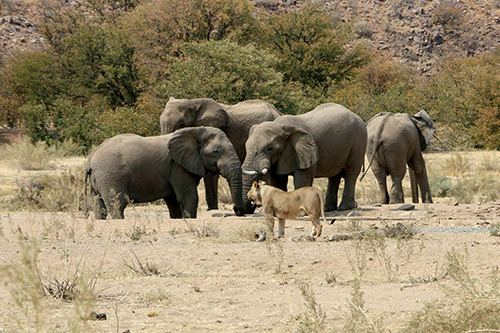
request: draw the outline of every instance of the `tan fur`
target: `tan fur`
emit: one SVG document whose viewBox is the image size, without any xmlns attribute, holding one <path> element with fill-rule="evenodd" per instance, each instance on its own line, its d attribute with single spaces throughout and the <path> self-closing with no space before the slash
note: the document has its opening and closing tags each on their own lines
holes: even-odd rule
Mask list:
<svg viewBox="0 0 500 333">
<path fill-rule="evenodd" d="M 278 237 L 283 237 L 284 233 L 286 219 L 289 219 L 308 215 L 314 228 L 310 236 L 319 237 L 322 231 L 322 227 L 320 221 L 320 214 L 326 223 L 323 207 L 324 207 L 324 200 L 322 192 L 318 189 L 314 187 L 305 187 L 289 192 L 285 192 L 272 186 L 266 185 L 262 182 L 254 182 L 248 193 L 248 197 L 257 204 L 261 204 L 271 233 L 273 233 L 274 225 L 274 217 L 277 217 L 279 222 L 278 231 Z"/>
</svg>

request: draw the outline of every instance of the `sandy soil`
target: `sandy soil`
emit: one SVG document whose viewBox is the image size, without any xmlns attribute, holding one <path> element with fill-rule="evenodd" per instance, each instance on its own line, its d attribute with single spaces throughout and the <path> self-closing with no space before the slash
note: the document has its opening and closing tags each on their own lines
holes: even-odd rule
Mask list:
<svg viewBox="0 0 500 333">
<path fill-rule="evenodd" d="M 500 222 L 500 203 L 472 204 L 456 204 L 453 199 L 444 198 L 433 204 L 419 204 L 411 211 L 394 210 L 401 205 L 363 205 L 355 211 L 329 214 L 328 220 L 336 219 L 333 225 L 324 224 L 322 237 L 314 241 L 302 241 L 311 230 L 311 224 L 307 219 L 288 220 L 284 239 L 255 243 L 255 233 L 264 228 L 263 217 L 258 214 L 241 218 L 230 216 L 231 207 L 222 205 L 222 210 L 208 212 L 201 206 L 197 220 L 170 220 L 165 205 L 127 207 L 125 220 L 96 221 L 81 214 L 26 212 L 2 212 L 0 218 L 0 265 L 3 269 L 0 279 L 8 281 L 5 268 L 13 265 L 21 269 L 20 258 L 31 238 L 36 239 L 39 249 L 37 265 L 43 280 L 56 278 L 60 281 L 78 271 L 86 282 L 93 273 L 99 272 L 94 292 L 97 296 L 94 303 L 61 301 L 48 297 L 39 299 L 40 305 L 36 309 L 31 302 L 24 301 L 25 311 L 16 304 L 10 292 L 16 287 L 28 290 L 20 281 L 0 284 L 0 332 L 34 331 L 36 313 L 40 314 L 40 326 L 50 332 L 67 332 L 72 325 L 85 326 L 77 313 L 106 313 L 107 320 L 88 321 L 86 329 L 91 332 L 263 332 L 294 332 L 300 326 L 300 317 L 307 309 L 299 287 L 303 282 L 311 287 L 318 303 L 326 313 L 326 325 L 330 329 L 343 327 L 348 317 L 348 307 L 352 297 L 355 261 L 367 264 L 361 285 L 367 316 L 372 320 L 383 319 L 384 326 L 394 332 L 405 326 L 412 312 L 420 310 L 424 304 L 442 296 L 441 286 L 452 282 L 445 276 L 446 254 L 454 249 L 463 254 L 468 253 L 468 264 L 474 278 L 485 281 L 491 269 L 496 265 L 500 266 L 500 238 L 491 236 L 489 227 Z M 330 241 L 332 236 L 352 233 L 351 220 L 355 218 L 364 229 L 374 224 L 382 229 L 399 222 L 417 229 L 418 233 L 409 240 L 397 238 L 383 238 L 382 246 L 369 248 L 366 242 L 356 240 Z M 156 268 L 159 274 L 149 276 L 135 272 L 127 266 L 137 264 L 134 255 L 145 265 Z"/>
</svg>

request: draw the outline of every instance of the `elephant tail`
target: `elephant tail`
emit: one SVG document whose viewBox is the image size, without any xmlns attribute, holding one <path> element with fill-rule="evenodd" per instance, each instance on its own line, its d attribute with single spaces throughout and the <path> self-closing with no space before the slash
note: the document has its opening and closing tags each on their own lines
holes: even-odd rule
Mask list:
<svg viewBox="0 0 500 333">
<path fill-rule="evenodd" d="M 363 172 L 363 173 L 360 178 L 360 182 L 364 178 L 370 168 L 379 148 L 383 143 L 383 139 L 382 141 L 381 136 L 387 117 L 393 113 L 386 112 L 382 112 L 371 118 L 366 124 L 367 126 L 374 118 L 382 116 L 383 118 L 380 125 L 374 138 L 375 143 L 372 155 L 369 160 L 369 163 L 367 167 Z M 364 168 L 364 163 L 363 166 Z"/>
<path fill-rule="evenodd" d="M 370 168 L 372 164 L 374 158 L 377 152 L 378 148 L 382 145 L 382 141 L 380 141 L 376 146 L 371 157 L 369 161 L 369 163 L 366 169 L 366 170 L 363 171 L 363 173 L 360 178 L 360 181 L 362 181 L 365 176 Z M 363 169 L 364 167 L 364 161 L 363 163 Z"/>
<path fill-rule="evenodd" d="M 89 181 L 91 171 L 90 167 L 87 166 L 85 170 L 84 178 L 83 195 L 83 208 L 84 214 L 86 218 L 89 216 L 89 212 L 87 199 L 88 199 L 87 189 L 87 185 L 90 180 Z"/>
</svg>

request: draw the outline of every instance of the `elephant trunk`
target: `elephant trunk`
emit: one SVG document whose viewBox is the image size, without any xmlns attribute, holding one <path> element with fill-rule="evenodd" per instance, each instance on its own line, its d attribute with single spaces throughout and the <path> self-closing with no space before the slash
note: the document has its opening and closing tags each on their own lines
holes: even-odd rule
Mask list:
<svg viewBox="0 0 500 333">
<path fill-rule="evenodd" d="M 256 207 L 251 201 L 248 197 L 247 194 L 251 187 L 254 181 L 263 180 L 270 184 L 271 177 L 270 176 L 270 161 L 263 159 L 257 159 L 257 153 L 251 152 L 247 154 L 247 158 L 243 164 L 242 168 L 243 170 L 243 200 L 245 208 L 245 213 L 250 214 L 254 212 Z"/>
<path fill-rule="evenodd" d="M 242 178 L 241 165 L 237 157 L 235 155 L 235 161 L 234 161 L 228 165 L 224 164 L 219 168 L 222 176 L 227 179 L 230 187 L 231 196 L 234 204 L 233 210 L 237 216 L 243 216 L 245 213 L 245 208 L 243 200 L 242 191 Z"/>
</svg>

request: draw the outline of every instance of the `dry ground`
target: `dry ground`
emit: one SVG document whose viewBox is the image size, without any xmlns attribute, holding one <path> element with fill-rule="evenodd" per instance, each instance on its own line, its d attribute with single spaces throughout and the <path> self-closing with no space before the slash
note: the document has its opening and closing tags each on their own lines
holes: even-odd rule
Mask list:
<svg viewBox="0 0 500 333">
<path fill-rule="evenodd" d="M 198 219 L 170 220 L 165 205 L 127 207 L 125 220 L 96 221 L 84 218 L 82 213 L 17 212 L 4 208 L 0 220 L 0 289 L 0 332 L 38 331 L 143 332 L 276 332 L 313 331 L 314 322 L 301 291 L 306 284 L 314 293 L 314 299 L 327 316 L 323 328 L 340 330 L 352 319 L 349 310 L 356 279 L 360 277 L 364 311 L 369 322 L 383 321 L 382 326 L 394 332 L 403 329 L 412 313 L 422 309 L 424 304 L 444 296 L 442 289 L 453 282 L 446 274 L 447 255 L 453 251 L 466 255 L 465 264 L 474 280 L 487 284 L 492 267 L 500 265 L 500 238 L 492 236 L 491 227 L 500 224 L 500 205 L 499 201 L 486 202 L 480 197 L 473 197 L 470 204 L 458 203 L 455 197 L 436 198 L 436 204 L 417 204 L 413 211 L 396 211 L 397 205 L 367 205 L 377 197 L 372 174 L 358 186 L 360 208 L 348 213 L 328 214 L 342 216 L 332 225 L 323 225 L 323 236 L 315 241 L 300 241 L 311 229 L 311 223 L 304 219 L 288 221 L 284 239 L 256 243 L 254 234 L 265 227 L 261 215 L 238 218 L 233 216 L 221 217 L 222 213 L 231 213 L 230 206 L 223 206 L 220 212 L 209 212 L 201 205 Z M 430 173 L 443 173 L 456 178 L 477 176 L 485 156 L 494 160 L 500 158 L 499 152 L 462 153 L 466 161 L 458 162 L 456 153 L 426 155 Z M 35 252 L 41 282 L 60 280 L 80 274 L 83 282 L 97 278 L 92 294 L 78 284 L 83 296 L 72 303 L 31 293 L 37 281 L 30 258 Z M 333 235 L 354 234 L 353 222 L 346 219 L 347 214 L 365 230 L 373 225 L 383 228 L 400 222 L 417 230 L 417 234 L 409 239 L 372 236 L 335 242 L 329 240 Z M 0 162 L 2 173 L 0 188 L 8 197 L 17 177 L 27 177 L 37 172 L 16 171 L 6 162 Z M 83 163 L 84 159 L 59 160 L 55 171 Z M 106 314 L 108 320 L 86 321 L 90 311 Z M 455 165 L 464 164 L 456 177 L 451 175 L 449 160 Z M 9 278 L 12 268 L 17 266 L 19 276 Z M 35 239 L 39 252 L 29 251 Z M 498 168 L 488 172 L 498 179 Z"/>
</svg>

